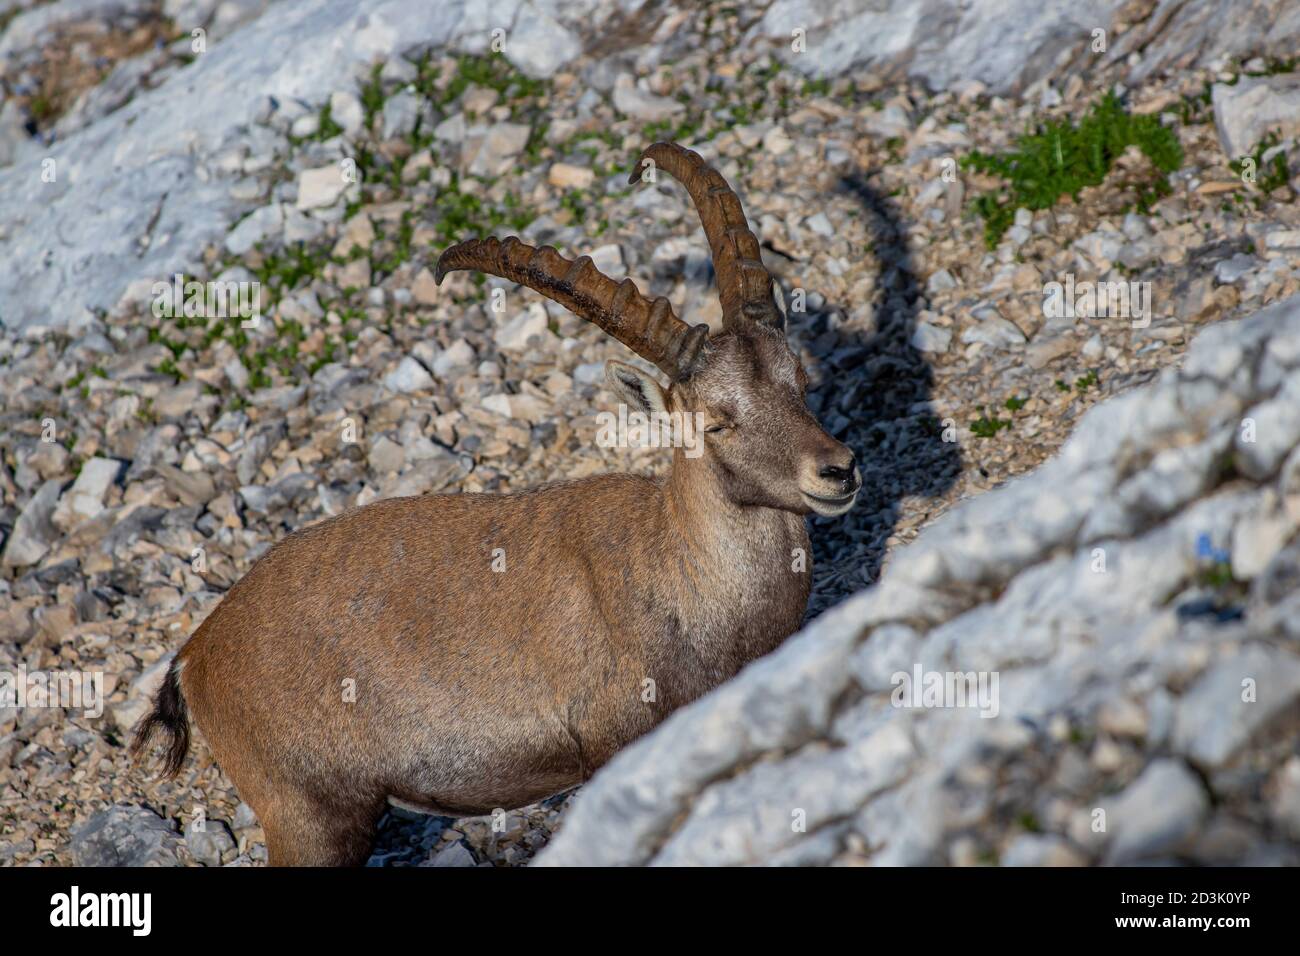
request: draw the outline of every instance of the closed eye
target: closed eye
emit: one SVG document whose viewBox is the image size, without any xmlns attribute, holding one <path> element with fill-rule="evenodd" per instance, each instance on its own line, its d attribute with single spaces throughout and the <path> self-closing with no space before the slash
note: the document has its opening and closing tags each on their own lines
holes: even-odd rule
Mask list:
<svg viewBox="0 0 1300 956">
<path fill-rule="evenodd" d="M 721 432 L 730 428 L 733 427 L 731 422 L 724 421 L 720 422 L 716 422 L 708 426 L 704 430 L 704 432 L 709 434 Z"/>
</svg>

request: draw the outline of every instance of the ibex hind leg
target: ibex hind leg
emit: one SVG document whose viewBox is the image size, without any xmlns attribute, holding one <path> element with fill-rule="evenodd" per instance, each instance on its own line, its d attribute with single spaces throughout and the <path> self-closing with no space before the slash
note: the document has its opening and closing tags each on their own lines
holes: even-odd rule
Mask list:
<svg viewBox="0 0 1300 956">
<path fill-rule="evenodd" d="M 250 803 L 258 817 L 266 837 L 269 866 L 363 866 L 372 852 L 376 825 L 383 809 L 382 802 L 371 805 L 341 806 L 323 801 L 293 790 L 278 790 L 260 806 Z"/>
</svg>

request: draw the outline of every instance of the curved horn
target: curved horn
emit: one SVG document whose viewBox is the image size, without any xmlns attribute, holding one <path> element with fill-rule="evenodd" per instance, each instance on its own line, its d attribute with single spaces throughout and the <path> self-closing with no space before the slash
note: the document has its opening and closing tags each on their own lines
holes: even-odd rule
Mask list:
<svg viewBox="0 0 1300 956">
<path fill-rule="evenodd" d="M 720 173 L 707 164 L 700 155 L 675 143 L 659 142 L 642 151 L 628 182 L 635 183 L 642 175 L 642 169 L 648 161 L 669 173 L 686 188 L 697 210 L 710 247 L 722 307 L 724 327 L 729 328 L 747 319 L 783 330 L 784 318 L 776 303 L 770 275 L 762 262 L 758 240 L 749 228 L 739 199 Z"/>
<path fill-rule="evenodd" d="M 593 323 L 650 362 L 675 381 L 690 376 L 708 333 L 707 325 L 690 326 L 676 317 L 666 297 L 651 299 L 641 294 L 630 278 L 617 283 L 597 270 L 587 255 L 574 260 L 567 259 L 551 246 L 533 247 L 512 236 L 499 241 L 496 237 L 464 241 L 443 251 L 437 263 L 434 277 L 439 285 L 448 271 L 473 270 L 490 273 L 526 286 L 565 306 L 574 314 Z"/>
</svg>

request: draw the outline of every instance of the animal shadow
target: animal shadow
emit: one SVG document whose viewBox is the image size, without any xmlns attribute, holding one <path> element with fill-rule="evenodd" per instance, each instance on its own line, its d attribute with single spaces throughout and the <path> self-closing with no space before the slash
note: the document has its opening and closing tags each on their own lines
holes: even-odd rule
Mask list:
<svg viewBox="0 0 1300 956">
<path fill-rule="evenodd" d="M 962 466 L 957 443 L 943 441 L 938 415 L 929 408 L 933 393 L 933 373 L 925 357 L 911 342 L 924 300 L 914 267 L 907 230 L 895 202 L 861 173 L 842 176 L 838 189 L 856 200 L 868 219 L 878 271 L 869 331 L 832 326 L 831 315 L 845 315 L 867 303 L 825 303 L 814 313 L 789 316 L 803 341 L 813 343 L 819 357 L 809 370 L 817 386 L 810 390 L 810 403 L 824 426 L 856 453 L 863 478 L 863 491 L 855 508 L 840 518 L 813 518 L 814 587 L 807 615 L 808 620 L 879 578 L 888 540 L 895 530 L 906 498 L 940 498 L 954 483 Z"/>
</svg>

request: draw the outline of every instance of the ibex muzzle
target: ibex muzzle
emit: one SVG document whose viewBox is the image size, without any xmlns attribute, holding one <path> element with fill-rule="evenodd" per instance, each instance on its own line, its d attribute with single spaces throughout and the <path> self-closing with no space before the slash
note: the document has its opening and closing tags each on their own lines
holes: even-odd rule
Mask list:
<svg viewBox="0 0 1300 956">
<path fill-rule="evenodd" d="M 723 329 L 713 337 L 678 320 L 666 298 L 645 298 L 631 280 L 612 282 L 585 257 L 573 260 L 512 238 L 464 241 L 441 254 L 436 276 L 461 268 L 489 272 L 534 289 L 601 327 L 667 375 L 668 387 L 631 365 L 610 361 L 607 381 L 638 412 L 683 412 L 702 424 L 703 453 L 689 456 L 679 447 L 665 479 L 616 474 L 556 484 L 515 495 L 439 495 L 381 501 L 298 531 L 275 546 L 236 584 L 181 650 L 133 745 L 139 755 L 157 731 L 169 736 L 167 769 L 175 774 L 186 756 L 191 713 L 220 764 L 261 820 L 272 864 L 359 864 L 368 859 L 378 819 L 389 801 L 450 815 L 469 815 L 522 806 L 579 784 L 624 746 L 779 643 L 801 624 L 811 584 L 806 514 L 837 515 L 851 507 L 861 483 L 851 451 L 822 431 L 805 404 L 806 374 L 788 346 L 772 283 L 734 191 L 697 154 L 662 142 L 642 154 L 684 184 L 698 209 L 710 245 L 723 307 Z"/>
</svg>

